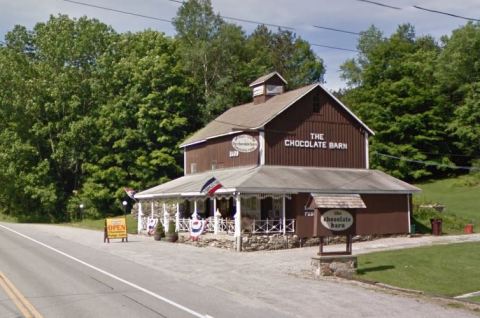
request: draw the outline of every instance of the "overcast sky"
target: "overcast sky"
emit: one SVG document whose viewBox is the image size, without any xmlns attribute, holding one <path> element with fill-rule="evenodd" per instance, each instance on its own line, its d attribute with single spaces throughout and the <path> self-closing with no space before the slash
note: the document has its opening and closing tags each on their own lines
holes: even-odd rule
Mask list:
<svg viewBox="0 0 480 318">
<path fill-rule="evenodd" d="M 357 32 L 364 30 L 373 24 L 380 28 L 386 35 L 390 35 L 399 24 L 409 22 L 415 26 L 417 35 L 431 34 L 437 38 L 443 35 L 449 35 L 453 29 L 465 24 L 466 20 L 428 12 L 413 8 L 414 5 L 476 19 L 480 19 L 480 0 L 374 0 L 402 9 L 398 10 L 379 6 L 356 0 L 212 0 L 214 10 L 224 16 L 239 18 L 292 27 L 298 35 L 312 43 L 351 49 L 356 49 L 357 36 L 314 28 L 313 25 L 323 26 Z M 139 31 L 148 28 L 164 32 L 168 35 L 174 35 L 174 29 L 170 23 L 136 17 L 84 6 L 59 0 L 0 0 L 0 40 L 16 23 L 31 28 L 35 23 L 46 21 L 51 14 L 55 15 L 61 13 L 74 17 L 86 16 L 94 17 L 111 26 L 118 32 Z M 170 0 L 77 0 L 80 2 L 167 19 L 173 19 L 180 4 Z M 317 55 L 324 60 L 327 70 L 325 78 L 327 89 L 337 89 L 345 85 L 339 77 L 339 66 L 347 59 L 355 56 L 355 52 L 351 52 L 318 47 L 312 47 Z M 257 25 L 246 23 L 234 22 L 241 25 L 247 33 L 251 32 Z"/>
</svg>

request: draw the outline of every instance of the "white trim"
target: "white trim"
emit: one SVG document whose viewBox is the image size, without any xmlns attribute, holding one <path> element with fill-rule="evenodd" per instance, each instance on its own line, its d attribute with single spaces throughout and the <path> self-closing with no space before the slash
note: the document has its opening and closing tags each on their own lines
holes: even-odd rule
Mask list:
<svg viewBox="0 0 480 318">
<path fill-rule="evenodd" d="M 411 233 L 411 221 L 410 223 L 411 215 L 410 198 L 411 194 L 407 194 L 407 204 L 408 214 L 407 218 L 408 216 L 407 222 L 408 220 L 408 233 Z"/>
<path fill-rule="evenodd" d="M 286 198 L 284 195 L 282 198 L 282 228 L 283 235 L 286 235 Z"/>
<path fill-rule="evenodd" d="M 365 132 L 365 157 L 366 169 L 369 169 L 370 166 L 369 161 L 369 141 L 368 137 L 369 137 L 367 132 Z"/>
<path fill-rule="evenodd" d="M 263 131 L 259 131 L 259 151 L 260 165 L 265 165 L 265 132 L 262 130 Z"/>
<path fill-rule="evenodd" d="M 183 150 L 183 164 L 184 176 L 188 174 L 186 172 L 187 170 L 187 151 L 186 146 Z"/>
<path fill-rule="evenodd" d="M 240 237 L 242 229 L 241 228 L 241 199 L 240 194 L 237 194 L 236 199 L 236 210 L 234 218 L 235 222 L 235 232 L 234 236 L 236 237 Z"/>
<path fill-rule="evenodd" d="M 181 144 L 179 147 L 179 148 L 186 147 L 194 145 L 205 142 L 208 140 L 224 136 L 235 134 L 239 134 L 252 129 L 249 128 L 247 129 L 242 130 L 238 130 L 213 136 L 197 141 L 187 144 Z"/>
<path fill-rule="evenodd" d="M 138 213 L 137 228 L 137 232 L 139 235 L 143 227 L 142 224 L 142 219 L 143 215 L 142 204 L 140 201 L 138 204 Z"/>
</svg>

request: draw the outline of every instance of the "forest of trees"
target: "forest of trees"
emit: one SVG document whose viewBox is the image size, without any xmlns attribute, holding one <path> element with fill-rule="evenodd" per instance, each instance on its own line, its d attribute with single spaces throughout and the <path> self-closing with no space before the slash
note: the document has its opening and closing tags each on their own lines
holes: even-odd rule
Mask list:
<svg viewBox="0 0 480 318">
<path fill-rule="evenodd" d="M 56 222 L 65 220 L 83 202 L 87 217 L 98 217 L 121 212 L 120 199 L 126 186 L 138 189 L 144 189 L 182 175 L 183 157 L 179 145 L 186 137 L 231 106 L 250 101 L 251 93 L 247 83 L 275 69 L 287 79 L 290 89 L 323 80 L 325 65 L 306 41 L 289 31 L 279 30 L 273 31 L 260 25 L 249 35 L 237 25 L 225 22 L 213 9 L 209 0 L 189 0 L 181 6 L 174 20 L 176 36 L 170 37 L 153 30 L 121 34 L 97 20 L 88 18 L 72 19 L 64 15 L 52 16 L 46 23 L 39 23 L 31 30 L 16 25 L 6 36 L 4 45 L 0 47 L 0 212 L 23 220 Z M 401 25 L 393 35 L 386 37 L 374 26 L 362 33 L 358 43 L 359 56 L 342 64 L 342 75 L 349 87 L 335 93 L 377 133 L 371 140 L 372 168 L 381 169 L 406 180 L 442 176 L 459 171 L 448 167 L 472 165 L 480 150 L 480 24 L 469 23 L 437 42 L 431 37 L 416 37 L 413 25 Z M 432 162 L 431 166 L 412 161 Z M 399 160 L 392 157 L 408 158 L 413 161 Z"/>
</svg>

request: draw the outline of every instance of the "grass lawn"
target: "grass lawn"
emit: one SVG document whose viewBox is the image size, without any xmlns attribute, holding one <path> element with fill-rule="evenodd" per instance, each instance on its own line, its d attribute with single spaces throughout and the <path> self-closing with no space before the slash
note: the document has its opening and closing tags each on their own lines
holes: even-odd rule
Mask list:
<svg viewBox="0 0 480 318">
<path fill-rule="evenodd" d="M 459 243 L 461 244 L 441 245 L 367 254 L 358 256 L 358 263 L 357 278 L 384 283 L 403 288 L 418 290 L 438 295 L 451 296 L 456 296 L 480 290 L 480 243 Z"/>
<path fill-rule="evenodd" d="M 104 229 L 104 225 L 105 219 L 91 220 L 93 219 L 84 219 L 84 220 L 76 222 L 66 223 L 62 223 L 62 225 L 91 229 L 99 230 L 103 230 Z M 126 219 L 127 221 L 127 232 L 131 234 L 136 234 L 137 232 L 137 220 L 130 215 L 127 215 Z"/>
<path fill-rule="evenodd" d="M 480 296 L 477 296 L 473 297 L 467 298 L 467 300 L 475 302 L 479 302 L 480 304 Z"/>
<path fill-rule="evenodd" d="M 420 202 L 440 203 L 446 206 L 445 215 L 455 215 L 464 219 L 470 223 L 472 220 L 475 227 L 475 231 L 480 231 L 480 185 L 467 185 L 468 176 L 461 176 L 461 177 L 445 179 L 415 185 L 424 190 L 414 196 L 415 201 Z"/>
</svg>

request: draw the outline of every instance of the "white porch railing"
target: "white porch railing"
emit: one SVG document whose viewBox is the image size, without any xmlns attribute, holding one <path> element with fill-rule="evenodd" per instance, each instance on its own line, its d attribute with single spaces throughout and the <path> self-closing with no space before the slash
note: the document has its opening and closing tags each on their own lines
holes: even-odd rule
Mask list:
<svg viewBox="0 0 480 318">
<path fill-rule="evenodd" d="M 284 225 L 283 219 L 271 219 L 259 220 L 255 219 L 247 220 L 249 219 L 242 220 L 242 227 L 245 232 L 256 234 L 266 234 L 283 233 L 284 231 L 283 227 Z M 218 232 L 225 234 L 233 234 L 235 231 L 235 223 L 233 219 L 218 218 Z M 179 232 L 188 232 L 191 218 L 180 218 L 178 226 Z M 285 219 L 285 233 L 295 233 L 295 219 Z M 215 233 L 215 222 L 213 218 L 208 218 L 205 227 L 205 232 L 211 233 Z M 142 217 L 141 223 L 142 227 L 142 230 L 147 230 L 148 217 Z M 164 218 L 162 217 L 156 219 L 164 225 Z"/>
</svg>

